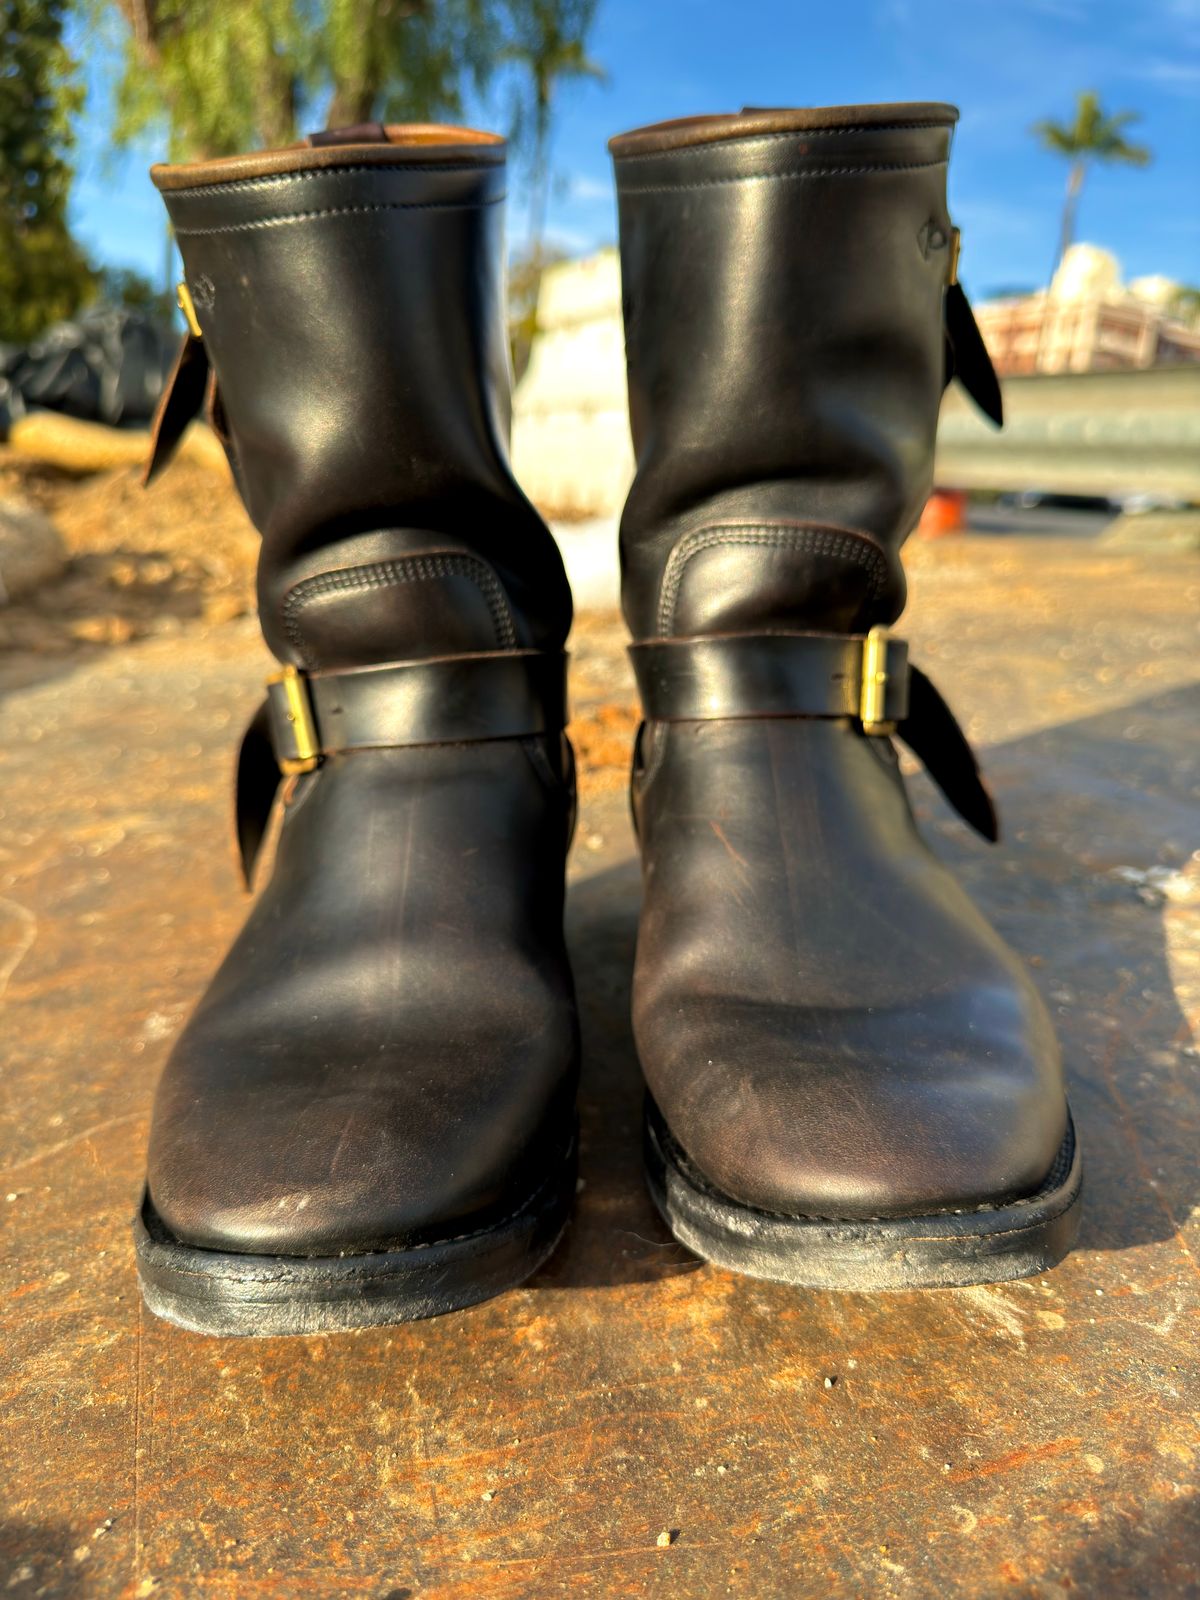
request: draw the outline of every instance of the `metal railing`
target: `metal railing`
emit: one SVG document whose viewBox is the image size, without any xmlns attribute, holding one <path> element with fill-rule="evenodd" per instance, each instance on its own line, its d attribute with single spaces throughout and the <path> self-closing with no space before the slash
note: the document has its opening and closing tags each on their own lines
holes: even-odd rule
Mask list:
<svg viewBox="0 0 1200 1600">
<path fill-rule="evenodd" d="M 936 480 L 940 487 L 1005 491 L 1037 490 L 1075 494 L 1162 493 L 1200 504 L 1200 368 L 1200 364 L 1142 370 L 1023 376 L 1003 380 L 1006 426 L 999 432 L 983 419 L 955 384 L 944 399 L 937 447 Z"/>
</svg>

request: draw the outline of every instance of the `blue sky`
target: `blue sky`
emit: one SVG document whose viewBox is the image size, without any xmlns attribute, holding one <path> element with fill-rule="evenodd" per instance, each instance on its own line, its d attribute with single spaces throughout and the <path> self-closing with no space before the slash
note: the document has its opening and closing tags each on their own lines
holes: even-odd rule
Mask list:
<svg viewBox="0 0 1200 1600">
<path fill-rule="evenodd" d="M 951 166 L 951 208 L 964 233 L 964 277 L 973 292 L 1045 282 L 1055 246 L 1066 167 L 1039 149 L 1027 129 L 1040 116 L 1068 116 L 1076 89 L 1095 88 L 1110 109 L 1137 109 L 1144 115 L 1133 136 L 1152 147 L 1156 159 L 1148 170 L 1113 168 L 1094 172 L 1082 204 L 1079 235 L 1115 251 L 1127 277 L 1156 272 L 1200 283 L 1200 0 L 843 0 L 840 5 L 785 0 L 601 0 L 591 53 L 609 73 L 607 83 L 569 86 L 559 102 L 553 157 L 556 180 L 547 231 L 573 254 L 613 242 L 616 227 L 605 141 L 613 133 L 663 118 L 756 105 L 809 105 L 946 98 L 963 110 Z M 100 259 L 134 265 L 161 280 L 164 254 L 162 212 L 145 173 L 153 148 L 115 155 L 107 147 L 106 62 L 92 40 L 78 39 L 92 87 L 82 135 L 73 213 L 79 233 Z M 520 174 L 513 186 L 510 234 L 520 244 L 525 212 Z M 498 104 L 471 108 L 482 125 L 503 123 Z"/>
</svg>

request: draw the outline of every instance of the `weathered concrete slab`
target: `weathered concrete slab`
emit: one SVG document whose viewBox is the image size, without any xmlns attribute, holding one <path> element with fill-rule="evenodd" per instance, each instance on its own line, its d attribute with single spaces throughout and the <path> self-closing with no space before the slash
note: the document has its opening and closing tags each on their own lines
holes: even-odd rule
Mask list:
<svg viewBox="0 0 1200 1600">
<path fill-rule="evenodd" d="M 917 777 L 913 788 L 925 825 L 1036 972 L 1061 1029 L 1088 1166 L 1087 1210 L 1079 1252 L 1047 1277 L 1002 1288 L 872 1297 L 801 1293 L 701 1268 L 668 1239 L 641 1192 L 638 1147 L 640 1088 L 625 1016 L 638 887 L 622 794 L 591 776 L 575 855 L 571 926 L 587 1043 L 582 1194 L 566 1243 L 532 1286 L 487 1305 L 422 1325 L 292 1341 L 210 1341 L 178 1331 L 140 1312 L 130 1243 L 150 1093 L 167 1048 L 241 915 L 226 835 L 232 746 L 264 662 L 246 625 L 47 661 L 45 676 L 0 673 L 6 749 L 0 808 L 0 1416 L 0 1594 L 62 1596 L 520 1597 L 550 1595 L 1178 1596 L 1200 1592 L 1198 1165 L 1200 1106 L 1194 1031 L 1200 1011 L 1200 761 L 1197 562 L 1066 543 L 968 538 L 914 551 L 910 638 L 981 741 L 1008 829 L 1001 849 L 978 847 Z M 616 629 L 590 622 L 581 639 L 578 685 L 585 706 L 630 700 Z"/>
</svg>

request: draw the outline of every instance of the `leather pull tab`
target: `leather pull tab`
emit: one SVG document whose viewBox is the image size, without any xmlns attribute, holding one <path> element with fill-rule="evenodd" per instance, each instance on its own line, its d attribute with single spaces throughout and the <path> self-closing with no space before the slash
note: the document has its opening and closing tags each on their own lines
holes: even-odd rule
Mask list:
<svg viewBox="0 0 1200 1600">
<path fill-rule="evenodd" d="M 1003 406 L 1000 384 L 969 302 L 960 284 L 956 280 L 946 288 L 944 304 L 944 323 L 946 343 L 946 383 L 956 377 L 977 405 L 997 427 L 1003 427 Z"/>
<path fill-rule="evenodd" d="M 365 122 L 321 131 L 309 135 L 305 141 L 310 148 L 318 148 L 341 145 L 372 143 L 389 143 L 385 127 L 380 122 Z"/>
<path fill-rule="evenodd" d="M 993 799 L 983 779 L 972 749 L 948 705 L 928 678 L 916 666 L 909 666 L 909 715 L 897 726 L 897 734 L 920 759 L 949 802 L 964 820 L 989 842 L 996 843 L 1000 835 L 999 819 Z"/>
<path fill-rule="evenodd" d="M 257 709 L 246 729 L 239 749 L 235 787 L 235 828 L 243 887 L 249 892 L 253 885 L 255 868 L 267 831 L 282 775 L 276 759 L 270 735 L 269 705 L 265 700 Z"/>
<path fill-rule="evenodd" d="M 187 428 L 203 409 L 210 370 L 209 358 L 202 338 L 189 332 L 184 338 L 173 368 L 168 378 L 152 423 L 150 455 L 143 476 L 143 487 L 151 484 L 172 459 Z"/>
</svg>

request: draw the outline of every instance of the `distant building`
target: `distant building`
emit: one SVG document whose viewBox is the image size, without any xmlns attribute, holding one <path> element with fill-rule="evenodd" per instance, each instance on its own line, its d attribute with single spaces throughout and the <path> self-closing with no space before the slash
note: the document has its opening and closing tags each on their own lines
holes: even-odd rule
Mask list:
<svg viewBox="0 0 1200 1600">
<path fill-rule="evenodd" d="M 587 258 L 555 264 L 541 275 L 536 330 L 528 365 L 515 394 L 511 453 L 519 482 L 541 510 L 558 521 L 618 515 L 635 472 L 627 408 L 620 270 L 615 248 Z M 1200 362 L 1200 334 L 1169 314 L 1180 288 L 1167 278 L 1143 279 L 1122 287 L 1116 261 L 1105 252 L 1082 244 L 1068 252 L 1050 290 L 976 307 L 981 329 L 1002 374 L 1074 372 Z M 955 481 L 963 486 L 996 487 L 996 441 L 990 430 L 970 417 L 971 406 L 952 390 L 943 411 L 943 441 L 957 456 Z M 1043 486 L 1052 471 L 1038 455 L 1047 434 L 1033 385 L 1023 385 L 1022 405 L 1010 404 L 1015 422 L 1029 416 L 1031 433 L 1013 427 L 1004 436 L 1028 463 L 1027 485 Z M 1091 416 L 1077 407 L 1065 423 L 1071 436 L 1099 422 L 1102 440 L 1111 419 Z M 980 457 L 969 473 L 962 466 L 963 451 L 977 449 Z M 1114 485 L 1126 485 L 1117 451 Z"/>
<path fill-rule="evenodd" d="M 1122 286 L 1117 260 L 1108 252 L 1092 245 L 1076 244 L 1067 251 L 1048 291 L 990 302 L 975 308 L 980 329 L 1000 375 L 1140 368 L 1200 361 L 1200 332 L 1171 313 L 1181 286 L 1162 276 L 1142 278 Z"/>
</svg>

